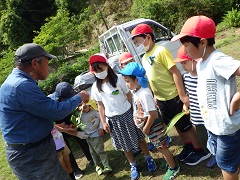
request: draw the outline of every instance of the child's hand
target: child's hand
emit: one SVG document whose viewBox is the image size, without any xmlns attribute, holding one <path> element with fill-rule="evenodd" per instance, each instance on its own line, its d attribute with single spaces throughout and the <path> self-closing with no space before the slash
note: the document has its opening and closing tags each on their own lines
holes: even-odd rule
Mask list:
<svg viewBox="0 0 240 180">
<path fill-rule="evenodd" d="M 99 129 L 98 132 L 99 136 L 104 136 L 104 130 L 103 129 Z"/>
<path fill-rule="evenodd" d="M 183 107 L 183 111 L 187 112 L 185 113 L 188 114 L 189 114 L 189 110 L 188 105 L 187 107 L 184 103 Z"/>
<path fill-rule="evenodd" d="M 234 113 L 234 111 L 239 109 L 240 107 L 240 93 L 238 92 L 236 93 L 235 94 L 232 99 L 230 103 L 230 112 L 229 113 L 231 117 Z"/>
<path fill-rule="evenodd" d="M 77 126 L 74 124 L 70 124 L 68 128 L 70 132 L 71 131 L 76 131 L 77 130 Z"/>
<path fill-rule="evenodd" d="M 190 105 L 189 97 L 186 95 L 182 96 L 180 98 L 183 103 L 184 104 L 189 107 Z"/>
<path fill-rule="evenodd" d="M 106 133 L 110 133 L 111 131 L 111 130 L 107 123 L 105 123 L 107 122 L 103 123 L 103 127 Z"/>
</svg>

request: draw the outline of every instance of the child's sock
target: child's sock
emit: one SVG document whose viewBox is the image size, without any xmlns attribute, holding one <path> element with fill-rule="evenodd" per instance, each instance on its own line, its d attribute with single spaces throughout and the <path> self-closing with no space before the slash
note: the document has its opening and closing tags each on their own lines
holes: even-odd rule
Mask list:
<svg viewBox="0 0 240 180">
<path fill-rule="evenodd" d="M 69 175 L 72 180 L 76 180 L 73 172 L 69 173 Z"/>
<path fill-rule="evenodd" d="M 170 170 L 172 170 L 176 171 L 178 168 L 177 164 L 174 168 L 171 168 L 170 166 Z"/>
<path fill-rule="evenodd" d="M 135 160 L 133 163 L 130 163 L 131 166 L 137 166 L 137 164 Z"/>
<path fill-rule="evenodd" d="M 147 156 L 144 155 L 145 160 L 148 160 L 146 159 L 151 158 L 151 155 L 147 155 Z"/>
</svg>

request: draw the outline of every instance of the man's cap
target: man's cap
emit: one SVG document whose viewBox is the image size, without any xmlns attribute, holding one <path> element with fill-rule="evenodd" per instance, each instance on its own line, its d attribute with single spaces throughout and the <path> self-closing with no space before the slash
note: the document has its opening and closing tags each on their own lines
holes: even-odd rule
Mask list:
<svg viewBox="0 0 240 180">
<path fill-rule="evenodd" d="M 177 55 L 177 57 L 173 62 L 177 63 L 175 62 L 182 62 L 190 60 L 192 60 L 185 52 L 185 47 L 182 45 L 179 49 Z"/>
<path fill-rule="evenodd" d="M 125 63 L 133 59 L 133 57 L 131 53 L 127 52 L 123 52 L 119 57 L 119 63 L 122 64 L 120 63 Z"/>
<path fill-rule="evenodd" d="M 57 57 L 46 52 L 44 48 L 41 46 L 37 44 L 33 43 L 28 43 L 21 46 L 16 50 L 14 57 L 15 62 L 16 61 L 23 62 L 31 60 L 35 58 L 41 57 L 44 56 L 48 58 L 49 59 L 57 58 Z"/>
<path fill-rule="evenodd" d="M 211 18 L 204 16 L 194 16 L 190 18 L 189 18 L 184 24 L 181 30 L 180 34 L 177 35 L 172 38 L 171 41 L 173 42 L 182 38 L 186 36 L 189 36 L 201 38 L 206 38 L 206 39 L 215 37 L 216 29 L 215 23 L 214 22 Z"/>
<path fill-rule="evenodd" d="M 145 88 L 148 87 L 148 81 L 145 77 L 146 72 L 144 68 L 139 64 L 136 62 L 131 62 L 129 63 L 125 66 L 123 70 L 119 71 L 119 73 L 122 73 L 120 74 L 128 76 L 132 75 L 136 76 L 138 79 L 138 83 L 139 81 L 140 86 Z"/>
<path fill-rule="evenodd" d="M 72 97 L 77 94 L 72 87 L 68 82 L 60 82 L 62 83 L 58 83 L 55 90 L 55 95 L 57 100 L 66 101 L 66 100 L 71 98 Z"/>
<path fill-rule="evenodd" d="M 138 24 L 131 32 L 131 37 L 128 39 L 131 39 L 137 36 L 142 34 L 146 34 L 153 33 L 153 31 L 151 27 L 149 25 L 145 24 Z"/>
</svg>

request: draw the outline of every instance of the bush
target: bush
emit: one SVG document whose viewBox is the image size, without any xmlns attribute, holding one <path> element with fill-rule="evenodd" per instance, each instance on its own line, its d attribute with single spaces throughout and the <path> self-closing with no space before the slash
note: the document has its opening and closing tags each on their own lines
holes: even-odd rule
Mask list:
<svg viewBox="0 0 240 180">
<path fill-rule="evenodd" d="M 228 13 L 224 16 L 223 21 L 229 28 L 232 27 L 240 27 L 240 13 L 237 9 L 233 9 L 232 7 L 232 10 L 227 12 Z"/>
</svg>

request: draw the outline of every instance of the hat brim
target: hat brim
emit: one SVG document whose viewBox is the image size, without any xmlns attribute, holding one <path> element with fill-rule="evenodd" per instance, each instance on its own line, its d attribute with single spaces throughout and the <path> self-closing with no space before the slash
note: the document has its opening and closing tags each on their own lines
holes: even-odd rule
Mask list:
<svg viewBox="0 0 240 180">
<path fill-rule="evenodd" d="M 191 59 L 183 59 L 177 58 L 173 61 L 174 63 L 181 62 L 189 61 Z"/>
<path fill-rule="evenodd" d="M 125 63 L 131 60 L 133 60 L 133 58 L 130 58 L 126 59 L 120 62 L 120 64 Z"/>
<path fill-rule="evenodd" d="M 186 34 L 181 34 L 174 36 L 171 40 L 171 42 L 174 42 L 186 36 L 189 36 Z"/>
<path fill-rule="evenodd" d="M 132 75 L 132 71 L 131 73 L 127 68 L 123 68 L 125 69 L 119 71 L 120 74 L 128 76 Z"/>
<path fill-rule="evenodd" d="M 46 54 L 43 56 L 46 56 L 49 60 L 52 59 L 56 59 L 57 57 L 51 54 Z"/>
</svg>

